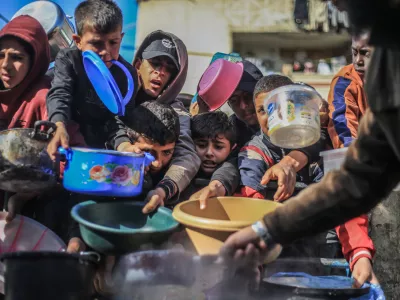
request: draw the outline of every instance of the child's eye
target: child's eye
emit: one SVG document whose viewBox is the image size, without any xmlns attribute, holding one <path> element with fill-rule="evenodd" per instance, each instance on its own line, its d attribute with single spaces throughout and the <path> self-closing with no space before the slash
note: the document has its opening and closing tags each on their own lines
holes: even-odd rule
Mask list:
<svg viewBox="0 0 400 300">
<path fill-rule="evenodd" d="M 162 152 L 164 156 L 169 156 L 173 154 L 173 151 L 171 150 L 164 150 L 166 151 L 162 151 Z"/>
<path fill-rule="evenodd" d="M 204 143 L 196 143 L 196 146 L 200 148 L 205 148 L 207 145 Z"/>
<path fill-rule="evenodd" d="M 260 107 L 257 112 L 260 113 L 265 113 L 264 107 Z"/>
<path fill-rule="evenodd" d="M 226 147 L 222 146 L 215 146 L 215 149 L 220 150 L 224 149 Z"/>
</svg>

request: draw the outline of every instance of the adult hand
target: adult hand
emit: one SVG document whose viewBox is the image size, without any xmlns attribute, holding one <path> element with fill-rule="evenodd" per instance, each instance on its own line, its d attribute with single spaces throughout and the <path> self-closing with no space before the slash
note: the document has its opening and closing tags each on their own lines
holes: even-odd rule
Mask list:
<svg viewBox="0 0 400 300">
<path fill-rule="evenodd" d="M 31 193 L 16 193 L 8 199 L 7 208 L 8 214 L 7 212 L 6 221 L 7 223 L 12 221 L 16 216 L 18 214 L 20 214 L 22 209 L 26 203 L 27 202 L 35 198 L 39 194 Z"/>
<path fill-rule="evenodd" d="M 366 257 L 362 257 L 355 263 L 353 268 L 352 275 L 354 279 L 353 287 L 356 288 L 360 288 L 365 282 L 369 282 L 373 284 L 378 285 L 379 283 L 373 271 L 372 265 L 370 259 Z"/>
<path fill-rule="evenodd" d="M 69 253 L 79 253 L 86 250 L 86 246 L 84 242 L 79 238 L 77 237 L 73 237 L 75 238 L 71 238 L 68 244 L 67 249 L 66 251 Z"/>
<path fill-rule="evenodd" d="M 142 211 L 144 214 L 148 214 L 156 209 L 160 206 L 164 206 L 164 202 L 166 197 L 166 195 L 165 191 L 161 188 L 156 188 L 156 189 L 149 192 L 146 199 L 147 203 L 144 207 Z"/>
<path fill-rule="evenodd" d="M 226 191 L 224 185 L 223 187 L 222 183 L 217 180 L 214 180 L 209 183 L 209 185 L 200 190 L 194 194 L 188 199 L 191 200 L 199 200 L 200 204 L 200 209 L 202 210 L 206 208 L 207 201 L 209 198 L 216 197 L 221 197 L 226 195 Z"/>
<path fill-rule="evenodd" d="M 295 188 L 296 180 L 296 172 L 295 168 L 293 164 L 289 163 L 285 160 L 281 160 L 278 164 L 274 165 L 266 171 L 260 183 L 263 185 L 269 184 L 267 183 L 272 180 L 277 180 L 278 188 L 274 196 L 274 201 L 282 201 L 288 199 L 293 193 Z"/>
<path fill-rule="evenodd" d="M 233 263 L 238 268 L 242 267 L 246 267 L 253 268 L 251 267 L 262 265 L 266 258 L 268 253 L 268 250 L 265 242 L 260 239 L 254 230 L 250 227 L 247 227 L 233 234 L 228 237 L 220 251 L 220 255 L 222 256 L 225 262 L 229 263 Z"/>
<path fill-rule="evenodd" d="M 57 129 L 53 137 L 47 147 L 47 151 L 51 159 L 55 161 L 58 151 L 59 146 L 61 146 L 64 148 L 68 149 L 69 147 L 69 136 L 66 128 L 64 123 L 62 122 L 56 122 Z"/>
</svg>

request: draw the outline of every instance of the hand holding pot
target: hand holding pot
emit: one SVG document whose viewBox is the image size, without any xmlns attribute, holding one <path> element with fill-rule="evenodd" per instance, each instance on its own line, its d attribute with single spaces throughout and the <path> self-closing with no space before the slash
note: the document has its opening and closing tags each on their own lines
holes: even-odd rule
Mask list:
<svg viewBox="0 0 400 300">
<path fill-rule="evenodd" d="M 69 135 L 66 128 L 64 123 L 62 122 L 56 122 L 57 128 L 55 133 L 49 144 L 48 143 L 47 151 L 51 159 L 55 161 L 59 146 L 61 146 L 66 149 L 70 148 L 69 147 Z"/>
<path fill-rule="evenodd" d="M 79 253 L 86 250 L 86 246 L 84 242 L 79 238 L 77 237 L 73 237 L 75 238 L 71 238 L 68 244 L 67 249 L 66 251 L 69 253 Z"/>
<path fill-rule="evenodd" d="M 148 214 L 156 209 L 160 206 L 164 206 L 164 202 L 166 197 L 166 195 L 165 191 L 161 188 L 156 188 L 156 189 L 149 192 L 146 199 L 147 203 L 143 209 L 142 211 L 144 214 Z"/>
<path fill-rule="evenodd" d="M 369 282 L 376 285 L 380 285 L 373 271 L 372 265 L 370 259 L 366 257 L 362 257 L 355 263 L 353 268 L 352 275 L 354 279 L 354 282 L 353 287 L 356 288 L 361 288 L 365 282 Z"/>
</svg>

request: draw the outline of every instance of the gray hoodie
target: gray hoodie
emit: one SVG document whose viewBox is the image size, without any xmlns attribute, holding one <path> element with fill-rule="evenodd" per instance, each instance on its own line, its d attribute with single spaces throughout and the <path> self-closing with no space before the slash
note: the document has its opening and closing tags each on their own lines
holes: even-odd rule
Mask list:
<svg viewBox="0 0 400 300">
<path fill-rule="evenodd" d="M 165 177 L 174 181 L 177 185 L 180 193 L 186 188 L 198 172 L 200 165 L 200 160 L 195 149 L 194 143 L 191 137 L 190 120 L 190 115 L 181 101 L 177 100 L 178 95 L 183 87 L 186 79 L 188 67 L 188 56 L 185 44 L 177 37 L 172 34 L 158 30 L 151 33 L 146 37 L 137 51 L 133 62 L 133 66 L 138 59 L 141 59 L 143 51 L 153 40 L 167 37 L 173 41 L 177 50 L 180 68 L 178 73 L 171 83 L 166 86 L 159 96 L 155 99 L 148 95 L 142 90 L 138 92 L 135 101 L 135 105 L 151 100 L 155 100 L 160 103 L 171 105 L 178 114 L 180 122 L 180 136 L 175 148 L 174 155 L 169 168 L 166 173 Z"/>
</svg>

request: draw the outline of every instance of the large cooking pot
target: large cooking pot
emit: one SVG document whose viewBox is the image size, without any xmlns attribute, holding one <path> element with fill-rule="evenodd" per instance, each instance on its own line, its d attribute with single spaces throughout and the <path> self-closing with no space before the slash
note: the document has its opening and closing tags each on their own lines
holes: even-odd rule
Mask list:
<svg viewBox="0 0 400 300">
<path fill-rule="evenodd" d="M 15 252 L 2 255 L 1 259 L 4 263 L 5 267 L 5 300 L 35 300 L 39 299 L 44 300 L 85 300 L 90 299 L 92 292 L 93 281 L 97 265 L 100 260 L 100 256 L 96 253 L 92 252 L 83 252 L 79 254 L 71 254 L 64 252 Z"/>
<path fill-rule="evenodd" d="M 73 41 L 72 36 L 74 33 L 74 28 L 68 19 L 61 7 L 55 3 L 50 1 L 33 1 L 20 9 L 13 17 L 14 18 L 21 15 L 28 15 L 36 19 L 40 22 L 48 36 L 51 52 L 51 59 L 54 60 L 60 49 L 72 47 Z"/>
<path fill-rule="evenodd" d="M 67 161 L 64 173 L 63 186 L 70 191 L 85 194 L 100 196 L 125 197 L 130 197 L 139 195 L 142 191 L 144 172 L 144 168 L 154 161 L 154 157 L 148 153 L 144 153 L 140 154 L 121 152 L 110 150 L 105 150 L 73 147 L 68 149 L 59 147 L 59 152 Z"/>
<path fill-rule="evenodd" d="M 7 191 L 14 192 L 28 193 L 36 191 L 42 191 L 56 185 L 59 172 L 59 165 L 51 160 L 46 150 L 48 143 L 51 138 L 51 133 L 41 130 L 41 126 L 50 127 L 52 131 L 56 129 L 55 124 L 47 121 L 37 121 L 32 129 L 9 129 L 0 132 L 0 189 Z"/>
</svg>

